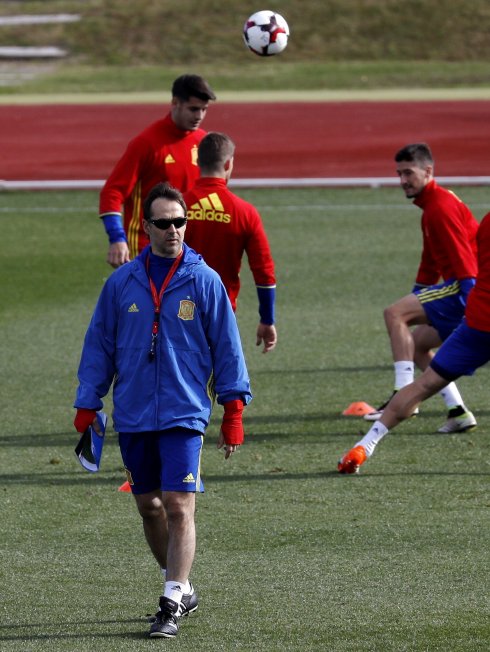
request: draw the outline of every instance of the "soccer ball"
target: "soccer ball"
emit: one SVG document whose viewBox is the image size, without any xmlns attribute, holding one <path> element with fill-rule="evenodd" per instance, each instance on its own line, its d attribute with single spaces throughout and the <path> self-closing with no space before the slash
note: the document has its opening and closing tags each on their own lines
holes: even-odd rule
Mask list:
<svg viewBox="0 0 490 652">
<path fill-rule="evenodd" d="M 269 56 L 277 54 L 283 51 L 287 46 L 289 34 L 289 28 L 285 19 L 279 14 L 273 11 L 268 10 L 264 10 L 255 13 L 249 17 L 244 26 L 243 33 L 243 37 L 246 45 L 251 51 L 260 56 Z"/>
</svg>

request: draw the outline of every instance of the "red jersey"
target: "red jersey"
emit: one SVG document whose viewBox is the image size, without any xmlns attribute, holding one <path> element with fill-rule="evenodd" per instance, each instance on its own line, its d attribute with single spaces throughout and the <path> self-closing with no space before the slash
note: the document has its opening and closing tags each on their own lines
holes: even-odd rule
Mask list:
<svg viewBox="0 0 490 652">
<path fill-rule="evenodd" d="M 197 147 L 206 133 L 202 128 L 194 131 L 183 131 L 176 126 L 169 113 L 166 117 L 152 124 L 130 141 L 125 152 L 116 165 L 106 182 L 100 194 L 100 217 L 109 214 L 121 214 L 121 206 L 124 213 L 124 228 L 127 235 L 131 258 L 137 255 L 148 243 L 148 239 L 142 228 L 142 206 L 145 198 L 149 192 L 157 183 L 166 181 L 183 193 L 192 186 L 199 175 L 199 169 L 197 165 Z"/>
<path fill-rule="evenodd" d="M 240 287 L 239 275 L 243 253 L 247 253 L 249 265 L 258 288 L 275 288 L 274 264 L 266 234 L 259 213 L 253 205 L 238 197 L 228 189 L 225 179 L 219 178 L 204 177 L 197 180 L 193 188 L 184 195 L 188 211 L 187 215 L 188 219 L 185 237 L 185 242 L 203 256 L 207 264 L 218 272 L 226 289 L 234 311 Z"/>
<path fill-rule="evenodd" d="M 490 332 L 490 213 L 488 213 L 481 222 L 477 235 L 478 259 L 478 276 L 475 285 L 469 294 L 466 307 L 465 314 L 467 324 L 472 328 L 484 331 Z"/>
<path fill-rule="evenodd" d="M 476 234 L 478 229 L 478 223 L 469 209 L 454 193 L 439 186 L 433 179 L 424 188 L 413 202 L 423 209 L 421 224 L 423 236 L 423 248 L 421 260 L 416 279 L 417 283 L 428 285 L 436 284 L 441 278 L 446 281 L 452 279 L 460 280 L 466 278 L 477 276 Z"/>
</svg>

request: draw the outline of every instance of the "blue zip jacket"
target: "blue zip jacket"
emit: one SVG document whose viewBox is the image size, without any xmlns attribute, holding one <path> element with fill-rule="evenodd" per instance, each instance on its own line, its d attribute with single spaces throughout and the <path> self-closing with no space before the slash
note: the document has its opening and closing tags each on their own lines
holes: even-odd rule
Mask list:
<svg viewBox="0 0 490 652">
<path fill-rule="evenodd" d="M 248 375 L 235 316 L 219 275 L 206 265 L 201 256 L 184 244 L 183 258 L 162 298 L 159 330 L 155 359 L 149 360 L 154 308 L 146 267 L 150 247 L 146 247 L 137 258 L 117 269 L 105 283 L 86 334 L 78 374 L 79 384 L 74 407 L 99 410 L 103 407 L 102 399 L 108 392 L 113 381 L 114 427 L 117 432 L 141 432 L 183 427 L 204 433 L 209 421 L 215 396 L 220 404 L 240 398 L 246 406 L 252 398 Z"/>
</svg>

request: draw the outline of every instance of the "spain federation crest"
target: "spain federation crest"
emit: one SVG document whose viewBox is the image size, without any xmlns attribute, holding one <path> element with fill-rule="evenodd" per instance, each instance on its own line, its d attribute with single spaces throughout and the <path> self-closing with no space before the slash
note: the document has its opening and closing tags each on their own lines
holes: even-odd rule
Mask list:
<svg viewBox="0 0 490 652">
<path fill-rule="evenodd" d="M 189 300 L 181 300 L 179 309 L 178 313 L 178 317 L 183 320 L 193 320 L 194 318 L 195 303 Z"/>
</svg>

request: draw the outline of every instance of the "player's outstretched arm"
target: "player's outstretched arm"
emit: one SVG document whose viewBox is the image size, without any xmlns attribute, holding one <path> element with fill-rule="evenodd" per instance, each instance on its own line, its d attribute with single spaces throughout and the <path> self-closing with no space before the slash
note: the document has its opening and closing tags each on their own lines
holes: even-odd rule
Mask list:
<svg viewBox="0 0 490 652">
<path fill-rule="evenodd" d="M 263 343 L 263 348 L 262 352 L 266 353 L 273 350 L 277 343 L 277 332 L 274 324 L 267 324 L 259 323 L 257 330 L 257 334 L 256 345 L 259 346 Z"/>
</svg>

